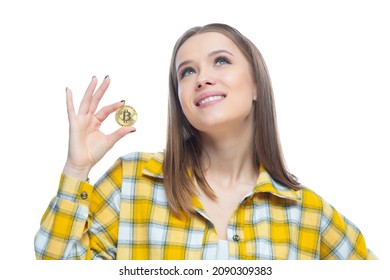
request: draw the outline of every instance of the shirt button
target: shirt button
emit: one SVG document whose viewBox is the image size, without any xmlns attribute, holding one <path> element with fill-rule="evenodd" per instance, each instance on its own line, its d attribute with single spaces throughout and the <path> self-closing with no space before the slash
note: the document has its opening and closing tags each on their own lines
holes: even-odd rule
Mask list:
<svg viewBox="0 0 390 280">
<path fill-rule="evenodd" d="M 88 196 L 87 192 L 83 191 L 80 195 L 80 197 L 84 200 L 88 198 Z"/>
<path fill-rule="evenodd" d="M 233 237 L 233 241 L 238 242 L 240 239 L 241 238 L 237 235 L 234 235 Z"/>
</svg>

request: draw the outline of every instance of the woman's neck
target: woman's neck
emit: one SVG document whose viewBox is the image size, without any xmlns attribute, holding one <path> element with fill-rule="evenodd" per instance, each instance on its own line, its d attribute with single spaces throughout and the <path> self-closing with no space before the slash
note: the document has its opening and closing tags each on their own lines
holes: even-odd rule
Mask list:
<svg viewBox="0 0 390 280">
<path fill-rule="evenodd" d="M 205 175 L 208 182 L 213 181 L 217 181 L 218 186 L 224 188 L 232 188 L 237 185 L 246 184 L 254 184 L 253 180 L 256 180 L 258 173 L 258 168 L 255 164 L 253 158 L 253 135 L 252 129 L 248 131 L 236 131 L 216 136 L 202 134 L 202 151 L 201 160 Z"/>
</svg>

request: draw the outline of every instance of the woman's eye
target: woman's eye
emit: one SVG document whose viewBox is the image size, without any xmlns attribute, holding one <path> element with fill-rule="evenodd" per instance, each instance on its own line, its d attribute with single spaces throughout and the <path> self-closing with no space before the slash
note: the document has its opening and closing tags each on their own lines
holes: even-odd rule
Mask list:
<svg viewBox="0 0 390 280">
<path fill-rule="evenodd" d="M 220 65 L 231 64 L 229 60 L 225 57 L 219 57 L 215 59 L 215 63 L 216 65 Z"/>
<path fill-rule="evenodd" d="M 180 72 L 180 79 L 181 79 L 194 73 L 195 73 L 195 70 L 193 68 L 189 67 L 184 69 Z"/>
</svg>

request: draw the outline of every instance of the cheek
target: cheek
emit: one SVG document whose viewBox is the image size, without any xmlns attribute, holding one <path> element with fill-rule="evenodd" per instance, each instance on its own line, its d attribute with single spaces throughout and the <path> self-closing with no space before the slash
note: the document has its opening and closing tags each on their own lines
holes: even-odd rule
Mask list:
<svg viewBox="0 0 390 280">
<path fill-rule="evenodd" d="M 178 97 L 180 105 L 185 116 L 187 117 L 188 113 L 190 109 L 190 100 L 188 91 L 186 91 L 182 88 L 179 87 L 178 90 Z"/>
<path fill-rule="evenodd" d="M 240 74 L 235 76 L 236 80 L 235 81 L 236 88 L 242 92 L 244 92 L 249 95 L 248 98 L 252 99 L 250 100 L 256 99 L 256 85 L 252 77 L 252 73 L 249 71 L 242 71 Z"/>
<path fill-rule="evenodd" d="M 241 73 L 227 76 L 225 80 L 230 86 L 230 90 L 234 92 L 238 92 L 245 93 L 243 92 L 250 94 L 252 99 L 255 87 L 254 83 L 250 76 L 245 72 Z"/>
<path fill-rule="evenodd" d="M 183 108 L 183 106 L 185 102 L 185 91 L 183 91 L 183 90 L 180 86 L 178 89 L 178 96 L 179 102 L 182 108 Z"/>
<path fill-rule="evenodd" d="M 178 86 L 178 98 L 183 110 L 186 105 L 188 107 L 191 101 L 191 88 L 192 88 L 189 82 L 180 82 Z"/>
<path fill-rule="evenodd" d="M 183 87 L 182 83 L 179 83 L 178 86 L 178 98 L 181 105 L 182 107 L 183 103 L 183 99 L 185 98 L 185 91 L 186 93 L 185 87 Z"/>
</svg>

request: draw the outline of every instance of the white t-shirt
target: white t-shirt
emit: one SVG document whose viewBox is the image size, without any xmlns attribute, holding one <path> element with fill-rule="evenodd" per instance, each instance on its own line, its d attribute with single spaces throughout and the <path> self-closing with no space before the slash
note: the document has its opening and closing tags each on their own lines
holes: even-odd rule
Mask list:
<svg viewBox="0 0 390 280">
<path fill-rule="evenodd" d="M 218 240 L 218 245 L 217 249 L 216 260 L 225 260 L 229 259 L 228 246 L 228 241 L 226 240 Z"/>
</svg>

